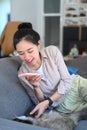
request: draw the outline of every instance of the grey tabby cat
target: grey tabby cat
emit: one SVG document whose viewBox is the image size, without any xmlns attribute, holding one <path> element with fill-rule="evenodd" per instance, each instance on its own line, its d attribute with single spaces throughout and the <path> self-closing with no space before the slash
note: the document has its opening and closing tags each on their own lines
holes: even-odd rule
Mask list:
<svg viewBox="0 0 87 130">
<path fill-rule="evenodd" d="M 28 123 L 39 126 L 49 128 L 53 130 L 73 130 L 73 129 L 78 123 L 78 121 L 82 120 L 83 118 L 83 120 L 87 119 L 87 109 L 84 109 L 84 110 L 70 114 L 59 113 L 55 111 L 51 111 L 48 113 L 44 113 L 40 118 L 36 118 L 32 116 L 25 117 L 27 118 L 23 120 L 21 118 L 20 121 Z"/>
<path fill-rule="evenodd" d="M 75 116 L 77 118 L 74 118 L 74 115 L 68 115 L 70 116 L 63 114 L 59 114 L 61 113 L 51 111 L 51 112 L 43 114 L 40 118 L 36 119 L 36 118 L 29 117 L 29 122 L 30 120 L 32 124 L 37 125 L 42 127 L 51 128 L 53 130 L 72 130 L 77 123 L 78 119 L 78 114 L 77 117 Z"/>
</svg>

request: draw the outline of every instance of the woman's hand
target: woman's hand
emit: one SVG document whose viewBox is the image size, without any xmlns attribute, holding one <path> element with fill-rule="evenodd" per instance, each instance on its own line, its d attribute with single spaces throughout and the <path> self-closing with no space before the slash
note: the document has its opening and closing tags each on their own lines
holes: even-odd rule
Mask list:
<svg viewBox="0 0 87 130">
<path fill-rule="evenodd" d="M 45 100 L 41 102 L 29 113 L 32 115 L 35 113 L 36 113 L 35 116 L 37 118 L 39 118 L 44 112 L 49 105 L 49 101 L 47 100 Z"/>
<path fill-rule="evenodd" d="M 42 78 L 42 75 L 37 73 L 25 73 L 17 75 L 20 77 L 24 77 L 34 86 L 32 87 L 36 87 L 39 86 L 39 82 Z"/>
<path fill-rule="evenodd" d="M 25 77 L 32 85 L 34 89 L 36 97 L 37 97 L 39 101 L 42 101 L 44 98 L 43 93 L 40 88 L 39 85 L 40 80 L 42 79 L 42 75 L 37 73 L 25 73 L 17 75 L 20 77 Z"/>
</svg>

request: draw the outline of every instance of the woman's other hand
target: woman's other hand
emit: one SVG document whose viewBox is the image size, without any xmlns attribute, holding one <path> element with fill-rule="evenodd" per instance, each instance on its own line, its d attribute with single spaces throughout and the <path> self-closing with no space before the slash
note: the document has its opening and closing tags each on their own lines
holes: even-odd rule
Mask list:
<svg viewBox="0 0 87 130">
<path fill-rule="evenodd" d="M 47 107 L 49 106 L 49 101 L 48 100 L 45 100 L 41 102 L 30 112 L 31 115 L 35 114 L 35 117 L 38 118 L 44 113 L 44 111 L 47 109 Z M 35 113 L 36 113 L 36 114 Z"/>
</svg>

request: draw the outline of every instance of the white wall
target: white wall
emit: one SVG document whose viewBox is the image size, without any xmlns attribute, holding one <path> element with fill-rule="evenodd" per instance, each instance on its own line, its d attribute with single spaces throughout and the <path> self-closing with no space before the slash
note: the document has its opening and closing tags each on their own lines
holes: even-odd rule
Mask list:
<svg viewBox="0 0 87 130">
<path fill-rule="evenodd" d="M 32 23 L 34 28 L 37 28 L 37 1 L 35 0 L 10 0 L 11 2 L 11 21 L 20 21 L 31 22 Z"/>
<path fill-rule="evenodd" d="M 10 0 L 11 4 L 11 21 L 18 21 L 31 22 L 33 26 L 34 30 L 37 30 L 35 31 L 39 32 L 42 42 L 42 48 L 45 44 L 44 45 L 45 40 L 44 40 L 45 38 L 45 33 L 44 35 L 45 31 L 45 24 L 44 19 L 45 21 L 44 12 L 44 7 L 43 9 L 44 5 L 44 0 Z M 61 38 L 62 34 L 61 36 L 62 31 L 61 32 L 60 30 L 60 41 L 61 43 L 59 43 L 59 45 L 61 44 L 60 49 L 62 50 L 62 40 L 61 41 L 62 37 Z M 62 30 L 62 25 L 61 27 L 60 25 L 60 29 Z M 63 4 L 64 0 L 60 0 L 63 1 L 61 5 Z M 61 22 L 61 26 L 62 24 L 62 20 Z M 49 38 L 49 34 L 47 34 L 48 36 Z M 61 17 L 61 14 L 60 15 Z"/>
<path fill-rule="evenodd" d="M 33 22 L 34 25 L 37 21 L 36 20 L 36 15 L 37 11 L 36 9 L 36 5 L 35 1 L 37 0 L 11 0 L 11 20 L 14 21 L 12 20 L 16 21 L 20 21 Z"/>
<path fill-rule="evenodd" d="M 42 29 L 41 25 L 42 27 L 41 22 L 42 12 L 42 8 L 41 1 L 43 0 L 10 0 L 11 4 L 11 21 L 20 21 L 31 22 L 33 24 L 33 28 L 40 33 L 41 38 L 42 36 Z"/>
</svg>

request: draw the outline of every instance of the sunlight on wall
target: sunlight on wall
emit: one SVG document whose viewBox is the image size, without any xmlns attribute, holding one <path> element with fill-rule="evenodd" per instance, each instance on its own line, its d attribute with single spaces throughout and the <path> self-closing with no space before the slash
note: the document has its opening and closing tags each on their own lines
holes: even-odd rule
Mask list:
<svg viewBox="0 0 87 130">
<path fill-rule="evenodd" d="M 6 24 L 9 20 L 10 10 L 10 0 L 0 0 L 0 17 L 1 15 L 0 20 L 0 36 Z"/>
</svg>

